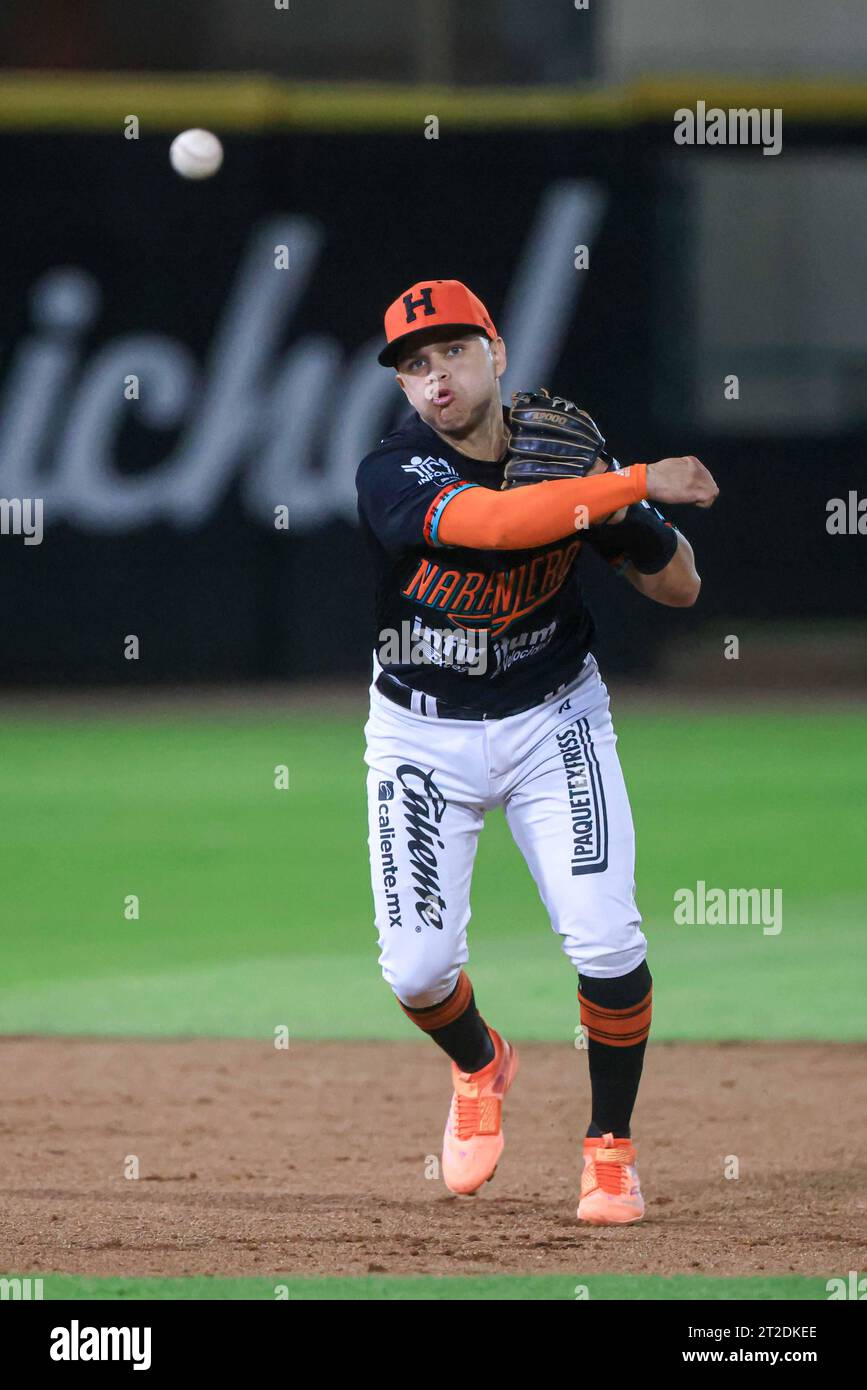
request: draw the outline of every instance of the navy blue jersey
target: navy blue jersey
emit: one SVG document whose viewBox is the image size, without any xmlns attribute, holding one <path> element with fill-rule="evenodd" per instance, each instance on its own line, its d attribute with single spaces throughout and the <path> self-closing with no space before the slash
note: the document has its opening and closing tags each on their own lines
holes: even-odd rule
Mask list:
<svg viewBox="0 0 867 1390">
<path fill-rule="evenodd" d="M 361 461 L 356 478 L 360 522 L 372 556 L 376 589 L 376 650 L 382 669 L 408 687 L 448 703 L 497 717 L 531 707 L 577 674 L 589 650 L 594 631 L 593 619 L 584 601 L 577 565 L 583 544 L 615 551 L 590 530 L 532 549 L 511 551 L 477 550 L 442 545 L 438 523 L 451 500 L 468 487 L 501 488 L 506 460 L 476 461 L 456 450 L 415 414 Z"/>
</svg>

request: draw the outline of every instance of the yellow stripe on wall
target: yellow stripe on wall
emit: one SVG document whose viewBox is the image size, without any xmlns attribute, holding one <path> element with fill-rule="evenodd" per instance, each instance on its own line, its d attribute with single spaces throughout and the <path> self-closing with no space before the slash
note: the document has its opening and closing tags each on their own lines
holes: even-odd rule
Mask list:
<svg viewBox="0 0 867 1390">
<path fill-rule="evenodd" d="M 143 132 L 172 132 L 195 124 L 225 132 L 309 131 L 410 131 L 420 129 L 427 115 L 436 114 L 442 125 L 465 129 L 523 127 L 627 126 L 654 120 L 671 120 L 675 110 L 702 100 L 710 107 L 781 107 L 784 119 L 812 122 L 867 120 L 867 83 L 797 80 L 750 82 L 711 75 L 644 79 L 616 88 L 443 88 L 354 84 L 294 83 L 260 74 L 240 75 L 28 73 L 9 71 L 0 75 L 0 130 L 41 130 L 122 131 L 125 116 L 138 115 Z"/>
</svg>

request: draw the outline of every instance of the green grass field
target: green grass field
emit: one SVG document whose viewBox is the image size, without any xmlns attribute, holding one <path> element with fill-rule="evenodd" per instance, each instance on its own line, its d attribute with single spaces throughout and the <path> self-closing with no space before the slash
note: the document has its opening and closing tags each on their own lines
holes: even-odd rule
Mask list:
<svg viewBox="0 0 867 1390">
<path fill-rule="evenodd" d="M 20 723 L 0 730 L 0 827 L 4 848 L 4 979 L 0 1001 L 0 1032 L 260 1036 L 286 1018 L 295 1037 L 414 1037 L 379 977 L 367 863 L 361 723 L 296 717 L 280 722 Z M 637 884 L 654 973 L 655 1039 L 862 1039 L 865 968 L 860 932 L 867 907 L 861 804 L 867 765 L 867 720 L 855 714 L 789 715 L 767 712 L 747 718 L 630 715 L 619 718 L 621 755 L 633 803 L 638 839 Z M 477 860 L 470 932 L 472 977 L 480 1000 L 516 1037 L 557 1040 L 572 1035 L 576 1019 L 574 978 L 500 812 L 488 817 Z M 783 926 L 779 936 L 764 935 L 761 926 L 675 926 L 672 894 L 701 879 L 710 886 L 782 888 Z M 140 897 L 140 919 L 126 920 L 123 903 L 130 893 Z M 274 766 L 289 766 L 289 790 L 274 790 Z"/>
<path fill-rule="evenodd" d="M 681 1275 L 673 1276 L 594 1274 L 509 1276 L 404 1277 L 304 1278 L 277 1275 L 267 1278 L 104 1279 L 57 1275 L 43 1277 L 43 1295 L 46 1300 L 174 1300 L 315 1301 L 327 1300 L 426 1301 L 482 1300 L 535 1301 L 640 1301 L 721 1300 L 828 1301 L 825 1279 L 790 1276 L 736 1279 Z"/>
<path fill-rule="evenodd" d="M 0 999 L 0 1033 L 271 1037 L 275 1019 L 286 1020 L 295 1038 L 416 1038 L 380 980 L 367 867 L 362 722 L 287 717 L 283 720 L 23 721 L 0 728 L 0 830 L 4 847 L 4 976 Z M 626 713 L 618 717 L 621 753 L 639 834 L 637 880 L 654 978 L 654 1039 L 864 1039 L 865 972 L 861 930 L 867 908 L 861 805 L 867 769 L 867 719 L 855 713 L 786 714 L 768 709 L 747 717 Z M 501 813 L 488 817 L 474 878 L 471 973 L 482 1007 L 516 1038 L 571 1039 L 577 1020 L 574 977 L 550 925 Z M 581 1275 L 574 1278 L 286 1281 L 290 1298 L 571 1298 Z M 825 1298 L 823 1281 L 793 1278 L 742 1280 L 593 1276 L 594 1298 Z M 764 936 L 761 926 L 676 926 L 672 895 L 701 879 L 711 886 L 783 890 L 781 934 Z M 48 1297 L 273 1297 L 279 1275 L 260 1281 L 50 1280 Z M 289 766 L 289 790 L 274 790 L 275 765 Z M 127 921 L 123 906 L 131 893 L 140 899 L 140 918 Z"/>
</svg>

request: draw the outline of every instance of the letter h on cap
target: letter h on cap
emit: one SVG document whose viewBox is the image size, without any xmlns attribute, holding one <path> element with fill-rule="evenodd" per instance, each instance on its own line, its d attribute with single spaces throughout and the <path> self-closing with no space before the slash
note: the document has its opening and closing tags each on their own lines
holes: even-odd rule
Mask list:
<svg viewBox="0 0 867 1390">
<path fill-rule="evenodd" d="M 403 297 L 403 302 L 406 312 L 406 320 L 408 324 L 416 321 L 417 316 L 415 311 L 422 308 L 426 317 L 436 312 L 431 299 L 432 287 L 428 286 L 421 289 L 419 298 L 413 301 L 410 292 Z"/>
</svg>

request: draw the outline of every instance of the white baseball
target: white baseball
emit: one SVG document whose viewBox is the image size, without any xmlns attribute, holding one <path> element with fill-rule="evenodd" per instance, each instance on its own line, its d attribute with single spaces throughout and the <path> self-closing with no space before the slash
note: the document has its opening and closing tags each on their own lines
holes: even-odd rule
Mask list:
<svg viewBox="0 0 867 1390">
<path fill-rule="evenodd" d="M 189 179 L 204 179 L 210 177 L 218 171 L 223 161 L 223 147 L 218 137 L 208 130 L 196 128 L 184 131 L 173 140 L 170 149 L 170 159 L 172 166 L 178 174 Z"/>
</svg>

